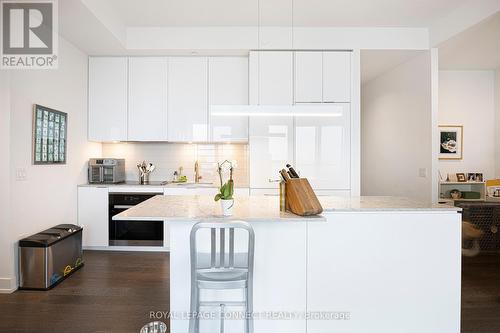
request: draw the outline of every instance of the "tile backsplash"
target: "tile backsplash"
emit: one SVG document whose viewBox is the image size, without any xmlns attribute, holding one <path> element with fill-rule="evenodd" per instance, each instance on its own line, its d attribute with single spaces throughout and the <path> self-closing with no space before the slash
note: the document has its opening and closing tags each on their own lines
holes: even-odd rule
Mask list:
<svg viewBox="0 0 500 333">
<path fill-rule="evenodd" d="M 249 183 L 248 160 L 248 145 L 242 144 L 193 144 L 171 143 L 102 143 L 102 157 L 109 158 L 124 158 L 126 161 L 126 180 L 138 180 L 138 176 L 137 163 L 144 161 L 153 163 L 157 168 L 150 176 L 150 181 L 157 181 L 172 180 L 174 171 L 178 170 L 182 165 L 184 174 L 188 177 L 188 181 L 194 181 L 194 165 L 197 160 L 199 162 L 201 179 L 200 182 L 208 182 L 218 184 L 217 163 L 226 160 L 236 161 L 237 165 L 233 175 L 236 186 L 246 187 Z"/>
</svg>

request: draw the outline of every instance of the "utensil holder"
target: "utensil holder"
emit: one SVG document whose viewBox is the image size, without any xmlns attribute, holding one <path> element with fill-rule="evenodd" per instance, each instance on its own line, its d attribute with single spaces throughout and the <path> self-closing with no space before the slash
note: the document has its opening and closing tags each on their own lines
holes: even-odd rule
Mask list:
<svg viewBox="0 0 500 333">
<path fill-rule="evenodd" d="M 148 184 L 149 182 L 149 173 L 143 173 L 141 172 L 139 176 L 139 180 L 140 184 Z"/>
<path fill-rule="evenodd" d="M 323 209 L 314 191 L 306 178 L 291 178 L 286 181 L 286 206 L 291 212 L 297 215 L 303 216 L 316 215 L 321 213 Z"/>
</svg>

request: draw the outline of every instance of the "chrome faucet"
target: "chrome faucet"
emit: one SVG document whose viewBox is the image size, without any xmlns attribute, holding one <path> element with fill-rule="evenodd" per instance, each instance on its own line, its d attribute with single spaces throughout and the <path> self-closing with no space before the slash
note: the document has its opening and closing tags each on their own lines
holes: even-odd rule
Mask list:
<svg viewBox="0 0 500 333">
<path fill-rule="evenodd" d="M 199 182 L 202 177 L 199 173 L 199 162 L 197 161 L 196 160 L 194 168 L 195 174 L 195 183 L 199 183 Z"/>
</svg>

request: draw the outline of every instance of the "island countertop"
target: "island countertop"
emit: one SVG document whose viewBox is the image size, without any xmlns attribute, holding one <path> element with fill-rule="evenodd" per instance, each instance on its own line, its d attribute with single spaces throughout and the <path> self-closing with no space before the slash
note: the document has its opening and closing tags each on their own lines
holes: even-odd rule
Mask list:
<svg viewBox="0 0 500 333">
<path fill-rule="evenodd" d="M 112 220 L 163 220 L 167 221 L 220 220 L 242 220 L 250 222 L 299 221 L 321 222 L 327 220 L 321 215 L 305 217 L 296 215 L 289 212 L 280 212 L 279 207 L 279 198 L 275 196 L 260 196 L 236 197 L 232 216 L 228 217 L 221 216 L 220 202 L 214 202 L 213 197 L 205 195 L 187 196 L 168 196 L 158 195 L 114 216 Z M 318 196 L 325 213 L 332 212 L 349 212 L 360 211 L 364 212 L 377 211 L 428 211 L 441 212 L 460 211 L 461 209 L 456 207 L 438 204 L 426 204 L 405 198 L 393 197 L 354 197 L 346 198 L 330 196 Z"/>
</svg>

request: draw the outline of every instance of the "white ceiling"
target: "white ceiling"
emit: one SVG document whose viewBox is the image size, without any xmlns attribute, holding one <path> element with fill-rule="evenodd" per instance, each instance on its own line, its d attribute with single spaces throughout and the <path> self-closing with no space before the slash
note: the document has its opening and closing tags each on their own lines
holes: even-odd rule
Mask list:
<svg viewBox="0 0 500 333">
<path fill-rule="evenodd" d="M 440 69 L 468 70 L 478 70 L 495 69 L 500 68 L 500 12 L 472 27 L 446 41 L 439 46 L 439 65 Z"/>
<path fill-rule="evenodd" d="M 364 84 L 384 73 L 406 62 L 425 51 L 407 50 L 361 50 L 361 78 L 362 84 Z"/>
<path fill-rule="evenodd" d="M 450 12 L 470 0 L 312 0 L 180 0 L 98 0 L 112 8 L 118 18 L 122 21 L 125 26 L 246 26 L 257 25 L 258 15 L 260 4 L 261 24 L 270 25 L 291 25 L 291 5 L 293 1 L 293 24 L 297 26 L 388 27 L 427 27 L 434 21 Z"/>
</svg>

